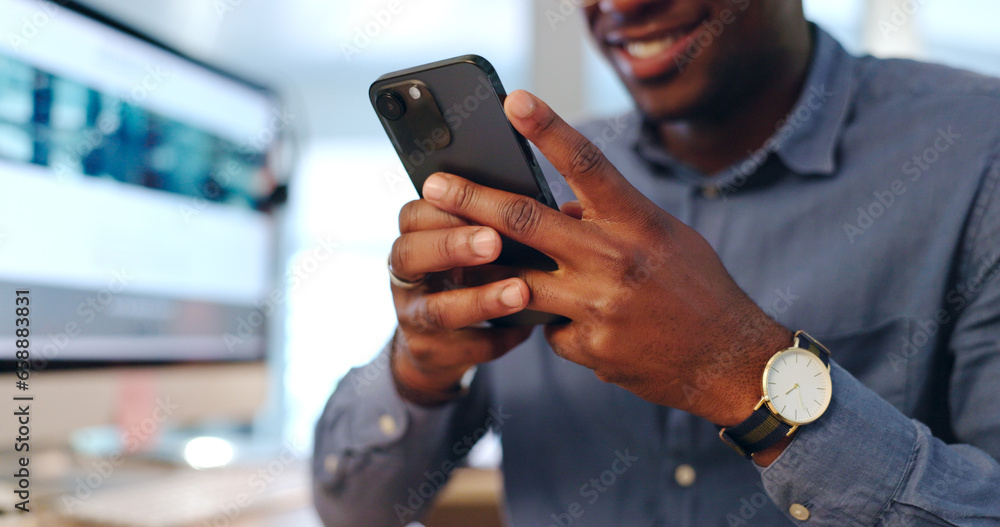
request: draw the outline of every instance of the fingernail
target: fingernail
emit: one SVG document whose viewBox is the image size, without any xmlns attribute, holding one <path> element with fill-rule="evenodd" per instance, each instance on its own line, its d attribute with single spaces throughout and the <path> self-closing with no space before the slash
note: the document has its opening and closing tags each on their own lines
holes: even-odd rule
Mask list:
<svg viewBox="0 0 1000 527">
<path fill-rule="evenodd" d="M 533 97 L 526 92 L 520 91 L 521 92 L 516 92 L 509 97 L 509 105 L 511 112 L 518 117 L 523 118 L 527 118 L 534 110 L 536 105 Z"/>
<path fill-rule="evenodd" d="M 423 186 L 423 193 L 424 197 L 433 200 L 438 200 L 442 198 L 445 193 L 447 186 L 447 182 L 445 178 L 436 174 L 433 174 L 427 178 Z"/>
<path fill-rule="evenodd" d="M 472 240 L 472 247 L 473 251 L 476 255 L 484 258 L 492 256 L 496 244 L 495 237 L 491 231 L 487 229 L 483 229 L 475 234 Z"/>
<path fill-rule="evenodd" d="M 515 284 L 511 284 L 503 289 L 501 295 L 501 300 L 504 305 L 510 308 L 518 308 L 522 306 L 522 299 L 519 287 Z"/>
</svg>

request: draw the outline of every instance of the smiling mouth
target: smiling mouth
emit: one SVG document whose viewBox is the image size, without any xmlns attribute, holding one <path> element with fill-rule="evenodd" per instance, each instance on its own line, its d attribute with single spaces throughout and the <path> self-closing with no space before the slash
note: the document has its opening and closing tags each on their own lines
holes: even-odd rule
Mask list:
<svg viewBox="0 0 1000 527">
<path fill-rule="evenodd" d="M 645 31 L 628 31 L 612 32 L 606 40 L 612 48 L 615 59 L 624 70 L 637 79 L 648 79 L 660 77 L 679 69 L 683 54 L 700 31 L 704 18 L 699 18 L 696 22 L 670 29 L 653 29 Z"/>
<path fill-rule="evenodd" d="M 697 26 L 693 27 L 671 32 L 665 35 L 654 38 L 631 40 L 625 40 L 618 45 L 628 54 L 634 58 L 642 60 L 652 58 L 668 50 L 684 37 L 692 32 Z"/>
</svg>

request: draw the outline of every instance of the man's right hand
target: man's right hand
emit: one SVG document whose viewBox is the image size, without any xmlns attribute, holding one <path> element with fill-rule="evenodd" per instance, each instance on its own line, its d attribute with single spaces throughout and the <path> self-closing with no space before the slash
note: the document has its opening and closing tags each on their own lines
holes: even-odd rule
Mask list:
<svg viewBox="0 0 1000 527">
<path fill-rule="evenodd" d="M 391 285 L 399 325 L 393 340 L 393 373 L 397 382 L 411 391 L 425 393 L 431 397 L 449 392 L 471 366 L 498 358 L 530 336 L 532 327 L 486 328 L 482 322 L 518 312 L 527 306 L 530 294 L 527 284 L 518 277 L 498 279 L 497 267 L 485 265 L 495 260 L 501 252 L 501 239 L 496 231 L 488 227 L 477 226 L 457 216 L 444 212 L 421 199 L 404 204 L 399 217 L 400 236 L 395 240 L 390 255 L 390 264 L 396 276 L 407 281 L 423 280 L 421 285 L 410 290 Z"/>
</svg>

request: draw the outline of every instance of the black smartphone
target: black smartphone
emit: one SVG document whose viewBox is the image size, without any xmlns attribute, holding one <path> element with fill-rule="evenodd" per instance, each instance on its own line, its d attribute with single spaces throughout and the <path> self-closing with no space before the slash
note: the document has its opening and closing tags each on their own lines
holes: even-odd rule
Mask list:
<svg viewBox="0 0 1000 527">
<path fill-rule="evenodd" d="M 369 93 L 370 101 L 418 193 L 422 196 L 422 184 L 432 174 L 440 171 L 458 175 L 482 185 L 531 197 L 552 208 L 557 206 L 526 139 L 513 128 L 502 109 L 506 93 L 495 70 L 487 60 L 477 55 L 466 55 L 382 75 L 370 86 Z M 554 271 L 558 267 L 553 260 L 535 249 L 503 237 L 503 248 L 495 264 Z M 527 311 L 492 321 L 495 325 L 542 324 L 555 321 L 562 317 Z"/>
</svg>

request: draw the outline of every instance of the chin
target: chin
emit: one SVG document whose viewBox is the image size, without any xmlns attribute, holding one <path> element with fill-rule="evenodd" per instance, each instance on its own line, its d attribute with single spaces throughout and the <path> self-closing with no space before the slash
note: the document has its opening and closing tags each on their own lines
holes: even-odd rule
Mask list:
<svg viewBox="0 0 1000 527">
<path fill-rule="evenodd" d="M 716 90 L 710 90 L 710 83 L 703 81 L 704 77 L 697 75 L 694 70 L 662 79 L 641 81 L 630 77 L 622 72 L 618 72 L 637 107 L 647 120 L 655 122 L 662 122 L 691 120 L 709 116 L 719 110 L 713 111 L 712 95 Z"/>
<path fill-rule="evenodd" d="M 662 89 L 637 89 L 630 92 L 638 110 L 644 115 L 645 119 L 655 122 L 662 122 L 684 120 L 692 117 L 700 105 L 698 100 L 686 93 L 682 95 L 675 92 L 678 90 Z"/>
</svg>

